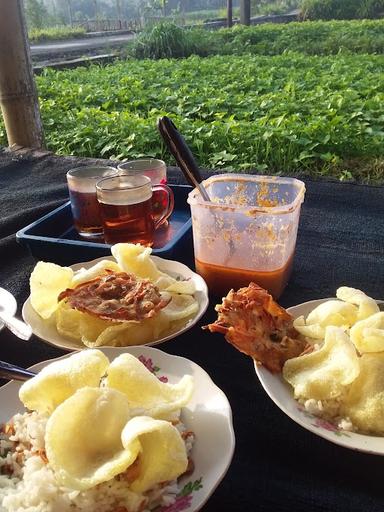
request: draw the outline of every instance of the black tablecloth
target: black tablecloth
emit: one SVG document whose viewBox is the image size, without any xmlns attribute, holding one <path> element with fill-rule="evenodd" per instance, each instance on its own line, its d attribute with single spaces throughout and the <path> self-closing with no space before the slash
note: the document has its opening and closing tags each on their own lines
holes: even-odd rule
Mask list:
<svg viewBox="0 0 384 512">
<path fill-rule="evenodd" d="M 233 461 L 224 479 L 204 507 L 204 512 L 231 511 L 284 511 L 307 512 L 384 511 L 383 475 L 384 458 L 352 451 L 331 443 L 302 428 L 282 413 L 263 391 L 256 377 L 251 359 L 238 352 L 220 336 L 203 331 L 200 327 L 215 318 L 212 299 L 209 309 L 199 324 L 183 335 L 160 346 L 165 352 L 184 356 L 194 361 L 207 371 L 213 380 L 226 394 L 232 406 L 236 445 Z M 280 303 L 286 307 L 308 300 L 332 296 L 339 285 L 356 286 L 375 298 L 384 297 L 384 187 L 379 187 L 305 179 L 307 192 L 302 210 L 292 277 Z M 2 151 L 0 155 L 0 258 L 1 264 L 0 285 L 14 293 L 20 307 L 29 294 L 28 279 L 35 262 L 25 249 L 16 243 L 15 232 L 67 200 L 65 173 L 68 169 L 89 161 L 82 159 L 57 157 L 49 154 L 12 154 Z M 0 333 L 0 359 L 27 366 L 39 361 L 62 355 L 62 351 L 35 338 L 28 342 L 20 341 L 3 329 Z M 170 182 L 184 182 L 180 171 L 172 169 L 168 172 Z"/>
</svg>

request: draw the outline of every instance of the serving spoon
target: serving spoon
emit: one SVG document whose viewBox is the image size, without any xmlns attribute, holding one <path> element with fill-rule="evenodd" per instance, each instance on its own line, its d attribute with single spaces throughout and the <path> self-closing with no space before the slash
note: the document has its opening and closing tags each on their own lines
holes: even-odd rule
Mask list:
<svg viewBox="0 0 384 512">
<path fill-rule="evenodd" d="M 210 198 L 206 190 L 202 184 L 202 179 L 199 168 L 189 147 L 171 119 L 166 116 L 164 116 L 158 119 L 157 124 L 158 129 L 166 145 L 176 161 L 190 185 L 198 189 L 205 202 L 210 202 Z"/>
<path fill-rule="evenodd" d="M 32 371 L 18 366 L 14 364 L 8 363 L 0 360 L 0 378 L 17 380 L 18 381 L 25 381 L 35 376 L 37 374 Z"/>
<path fill-rule="evenodd" d="M 169 117 L 165 116 L 158 119 L 157 124 L 158 129 L 166 145 L 178 164 L 188 182 L 197 189 L 205 202 L 212 202 L 208 192 L 202 184 L 202 177 L 197 163 L 191 150 L 173 122 Z M 229 252 L 226 259 L 226 263 L 230 260 L 235 252 L 235 244 L 231 236 L 228 244 L 229 246 Z M 211 216 L 212 214 L 219 227 L 223 223 L 217 220 L 217 216 L 214 210 L 211 210 Z"/>
<path fill-rule="evenodd" d="M 0 287 L 0 322 L 5 326 L 14 334 L 19 338 L 23 340 L 29 340 L 32 335 L 32 328 L 27 324 L 21 320 L 17 319 L 14 315 L 16 312 L 17 306 L 16 301 L 13 295 L 8 291 Z"/>
</svg>

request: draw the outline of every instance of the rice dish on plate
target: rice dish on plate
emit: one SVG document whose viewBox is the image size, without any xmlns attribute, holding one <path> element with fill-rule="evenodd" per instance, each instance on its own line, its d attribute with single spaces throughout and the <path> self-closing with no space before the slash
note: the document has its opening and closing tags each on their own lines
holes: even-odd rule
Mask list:
<svg viewBox="0 0 384 512">
<path fill-rule="evenodd" d="M 1 432 L 0 437 L 0 511 L 47 511 L 63 512 L 80 510 L 86 512 L 97 511 L 129 512 L 139 510 L 143 512 L 152 510 L 158 506 L 167 506 L 173 503 L 180 490 L 177 481 L 169 482 L 164 485 L 157 485 L 150 491 L 142 495 L 129 491 L 125 478 L 118 476 L 87 491 L 78 491 L 61 486 L 56 481 L 54 473 L 47 462 L 44 453 L 44 436 L 47 417 L 35 412 L 30 413 L 18 414 L 12 420 L 13 426 L 7 428 L 7 433 Z M 193 435 L 190 431 L 185 439 L 187 453 L 189 454 L 193 444 Z M 185 426 L 181 422 L 177 426 L 182 432 L 186 431 Z"/>
<path fill-rule="evenodd" d="M 192 389 L 192 376 L 186 375 L 175 385 L 162 382 L 131 354 L 123 354 L 110 363 L 100 350 L 86 350 L 50 364 L 35 377 L 21 385 L 19 396 L 28 410 L 17 414 L 0 429 L 0 512 L 68 512 L 72 511 L 97 512 L 143 512 L 172 505 L 179 491 L 178 478 L 194 468 L 190 455 L 195 435 L 180 421 L 181 408 L 190 400 Z M 133 390 L 128 397 L 127 389 Z M 100 380 L 98 387 L 93 383 Z"/>
</svg>

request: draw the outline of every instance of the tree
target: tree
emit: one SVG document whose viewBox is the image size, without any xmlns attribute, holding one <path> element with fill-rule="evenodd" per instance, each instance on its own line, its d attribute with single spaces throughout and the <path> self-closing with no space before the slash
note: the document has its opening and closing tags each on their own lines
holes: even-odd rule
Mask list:
<svg viewBox="0 0 384 512">
<path fill-rule="evenodd" d="M 122 19 L 122 11 L 121 0 L 115 0 L 116 6 L 117 19 L 120 20 Z"/>
<path fill-rule="evenodd" d="M 44 27 L 46 18 L 48 17 L 48 12 L 42 0 L 25 0 L 25 13 L 28 27 L 31 29 L 32 28 L 40 29 Z"/>
<path fill-rule="evenodd" d="M 66 0 L 67 7 L 68 11 L 68 16 L 70 25 L 72 26 L 73 22 L 73 13 L 72 4 L 72 0 Z"/>
</svg>

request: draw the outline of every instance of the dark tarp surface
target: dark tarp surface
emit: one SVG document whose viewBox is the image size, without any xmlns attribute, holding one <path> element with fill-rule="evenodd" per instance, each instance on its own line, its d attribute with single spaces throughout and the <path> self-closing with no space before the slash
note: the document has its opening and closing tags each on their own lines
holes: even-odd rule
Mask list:
<svg viewBox="0 0 384 512">
<path fill-rule="evenodd" d="M 183 356 L 193 360 L 208 372 L 215 383 L 225 392 L 232 406 L 236 443 L 234 458 L 226 476 L 202 510 L 209 512 L 227 511 L 310 512 L 362 512 L 380 512 L 384 511 L 383 457 L 355 452 L 331 443 L 302 428 L 282 413 L 263 391 L 255 374 L 252 361 L 226 343 L 223 337 L 202 331 L 200 327 L 215 318 L 214 309 L 215 300 L 213 297 L 209 309 L 199 324 L 183 335 L 157 347 L 166 352 Z M 360 288 L 373 297 L 384 299 L 384 187 L 379 187 L 304 179 L 307 191 L 301 215 L 293 273 L 288 286 L 280 301 L 283 306 L 288 307 L 308 300 L 333 296 L 337 287 L 344 285 Z M 0 155 L 0 285 L 15 294 L 20 308 L 29 293 L 28 278 L 36 260 L 15 241 L 15 232 L 63 203 L 68 198 L 65 176 L 67 169 L 90 162 L 89 160 L 70 157 L 58 157 L 50 154 L 10 153 L 3 151 Z M 5 330 L 0 331 L 0 359 L 26 366 L 42 360 L 63 355 L 62 351 L 35 338 L 26 344 Z M 184 182 L 179 170 L 169 169 L 170 183 Z"/>
</svg>

